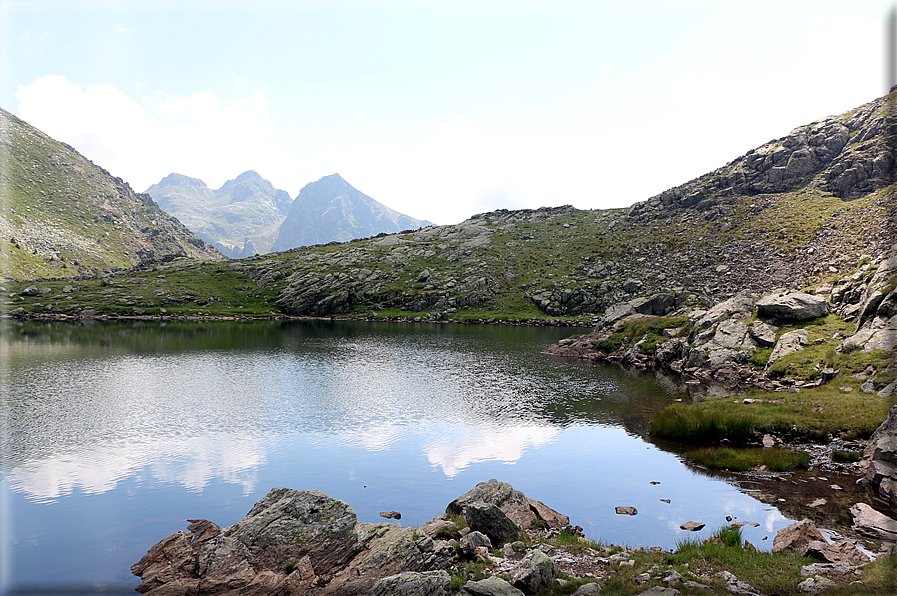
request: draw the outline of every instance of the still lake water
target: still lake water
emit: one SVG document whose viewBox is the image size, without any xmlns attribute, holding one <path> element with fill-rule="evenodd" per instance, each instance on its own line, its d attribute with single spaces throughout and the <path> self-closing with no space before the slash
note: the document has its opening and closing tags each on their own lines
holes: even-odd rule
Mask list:
<svg viewBox="0 0 897 596">
<path fill-rule="evenodd" d="M 558 328 L 304 321 L 234 323 L 4 323 L 0 344 L 3 443 L 0 461 L 0 587 L 5 591 L 80 589 L 132 594 L 139 581 L 128 570 L 155 542 L 187 526 L 186 518 L 206 518 L 224 527 L 241 519 L 272 487 L 321 490 L 352 505 L 362 522 L 379 522 L 379 511 L 399 510 L 404 526 L 417 526 L 442 513 L 451 500 L 488 478 L 497 478 L 569 516 L 592 539 L 618 544 L 673 548 L 679 539 L 696 536 L 678 528 L 690 519 L 708 524 L 698 538 L 723 525 L 726 514 L 761 525 L 744 529 L 747 540 L 768 549 L 777 530 L 791 523 L 778 511 L 723 481 L 696 472 L 646 438 L 650 417 L 674 398 L 652 376 L 541 355 L 540 350 L 577 330 Z M 615 515 L 615 505 L 637 506 L 638 516 Z"/>
</svg>

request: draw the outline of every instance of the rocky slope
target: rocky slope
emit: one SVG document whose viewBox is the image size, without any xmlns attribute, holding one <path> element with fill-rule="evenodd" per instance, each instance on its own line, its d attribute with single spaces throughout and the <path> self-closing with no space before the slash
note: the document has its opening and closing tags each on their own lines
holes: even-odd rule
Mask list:
<svg viewBox="0 0 897 596">
<path fill-rule="evenodd" d="M 219 252 L 198 238 L 176 219 L 162 211 L 149 195 L 136 193 L 125 182 L 92 163 L 68 146 L 56 141 L 5 111 L 0 110 L 0 258 L 0 269 L 6 279 L 25 279 L 43 277 L 70 277 L 100 273 L 105 270 L 131 267 L 143 261 L 163 259 L 178 255 L 210 260 L 221 259 Z"/>
<path fill-rule="evenodd" d="M 176 217 L 203 239 L 212 244 L 225 255 L 232 258 L 240 258 L 269 252 L 277 236 L 280 226 L 288 214 L 292 201 L 286 191 L 274 188 L 272 184 L 253 171 L 248 171 L 229 181 L 216 190 L 212 190 L 200 180 L 174 173 L 148 188 L 146 192 L 154 198 L 162 209 Z"/>
<path fill-rule="evenodd" d="M 413 218 L 390 209 L 357 190 L 336 173 L 304 186 L 293 203 L 286 219 L 282 224 L 272 250 L 281 251 L 301 246 L 307 246 L 335 241 L 341 242 L 382 233 L 392 233 L 429 226 L 430 222 Z"/>
</svg>

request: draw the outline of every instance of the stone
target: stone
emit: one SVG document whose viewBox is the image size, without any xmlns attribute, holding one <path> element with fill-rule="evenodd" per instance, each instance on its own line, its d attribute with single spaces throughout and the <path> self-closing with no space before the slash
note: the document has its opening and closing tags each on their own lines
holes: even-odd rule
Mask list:
<svg viewBox="0 0 897 596">
<path fill-rule="evenodd" d="M 448 515 L 443 514 L 427 522 L 418 529 L 432 539 L 443 538 L 451 538 L 457 536 L 456 524 L 450 519 Z"/>
<path fill-rule="evenodd" d="M 869 505 L 865 503 L 857 503 L 851 507 L 849 511 L 854 520 L 853 527 L 857 532 L 880 539 L 889 540 L 897 540 L 897 521 L 875 510 Z"/>
<path fill-rule="evenodd" d="M 863 459 L 865 467 L 865 477 L 874 488 L 893 505 L 897 507 L 897 404 L 890 408 L 888 415 L 872 436 Z"/>
<path fill-rule="evenodd" d="M 367 593 L 367 596 L 450 596 L 451 576 L 444 570 L 424 572 L 407 572 L 379 579 Z"/>
<path fill-rule="evenodd" d="M 378 514 L 382 517 L 390 519 L 401 519 L 401 513 L 394 511 L 384 511 L 386 512 L 381 512 Z"/>
<path fill-rule="evenodd" d="M 681 581 L 682 577 L 677 571 L 671 569 L 662 572 L 659 577 L 660 581 L 668 586 L 672 586 L 672 585 Z"/>
<path fill-rule="evenodd" d="M 837 584 L 829 579 L 818 575 L 804 580 L 798 584 L 798 590 L 802 593 L 814 595 L 819 594 L 829 589 L 837 587 Z"/>
<path fill-rule="evenodd" d="M 32 285 L 27 287 L 20 292 L 24 296 L 36 296 L 39 294 L 39 290 L 36 285 Z"/>
<path fill-rule="evenodd" d="M 680 529 L 687 531 L 699 531 L 705 527 L 704 523 L 690 521 L 680 525 Z"/>
<path fill-rule="evenodd" d="M 608 325 L 618 320 L 630 315 L 635 314 L 635 310 L 629 302 L 624 302 L 622 303 L 614 304 L 606 309 L 600 321 L 600 326 Z"/>
<path fill-rule="evenodd" d="M 479 483 L 472 489 L 451 502 L 446 509 L 447 514 L 463 515 L 464 508 L 469 504 L 476 501 L 480 501 L 497 505 L 518 528 L 525 530 L 540 525 L 546 524 L 551 528 L 561 529 L 569 524 L 569 518 L 546 506 L 542 503 L 528 498 L 520 491 L 515 490 L 510 484 L 501 482 L 495 479 L 491 479 L 487 481 Z"/>
<path fill-rule="evenodd" d="M 680 591 L 676 589 L 669 587 L 665 587 L 655 586 L 640 593 L 636 596 L 680 596 Z"/>
<path fill-rule="evenodd" d="M 523 592 L 516 588 L 506 581 L 496 576 L 491 577 L 478 581 L 467 582 L 463 587 L 459 593 L 460 596 L 525 596 Z"/>
<path fill-rule="evenodd" d="M 808 342 L 808 332 L 802 328 L 796 330 L 787 332 L 781 335 L 775 345 L 766 364 L 767 368 L 779 359 L 787 355 L 801 350 Z"/>
<path fill-rule="evenodd" d="M 830 544 L 824 541 L 812 541 L 809 543 L 805 554 L 813 558 L 830 563 L 848 566 L 858 565 L 869 562 L 870 558 L 866 555 L 852 543 L 845 540 L 841 540 Z"/>
<path fill-rule="evenodd" d="M 597 583 L 591 582 L 581 585 L 573 594 L 573 596 L 598 596 L 601 592 L 601 587 Z"/>
<path fill-rule="evenodd" d="M 462 515 L 472 531 L 480 531 L 490 538 L 493 544 L 499 544 L 510 541 L 516 541 L 520 534 L 518 526 L 495 504 L 478 501 L 469 504 L 463 508 Z"/>
<path fill-rule="evenodd" d="M 737 596 L 761 596 L 762 593 L 757 590 L 750 585 L 736 577 L 735 575 L 728 571 L 721 571 L 720 576 L 727 582 L 726 591 Z"/>
<path fill-rule="evenodd" d="M 785 550 L 792 550 L 801 555 L 806 554 L 810 542 L 817 541 L 826 542 L 823 536 L 812 521 L 808 519 L 804 519 L 779 530 L 774 540 L 773 545 L 772 552 L 777 552 Z"/>
<path fill-rule="evenodd" d="M 511 580 L 514 586 L 521 590 L 526 594 L 535 594 L 543 587 L 552 583 L 558 574 L 557 566 L 551 558 L 539 549 L 533 549 L 527 553 L 519 563 L 516 570 L 511 575 Z"/>
<path fill-rule="evenodd" d="M 761 347 L 771 347 L 775 345 L 778 328 L 774 326 L 759 320 L 755 320 L 750 327 L 750 335 Z"/>
<path fill-rule="evenodd" d="M 632 516 L 637 515 L 638 511 L 635 507 L 627 506 L 616 506 L 614 511 L 618 514 L 625 515 L 630 515 Z"/>
<path fill-rule="evenodd" d="M 756 304 L 761 315 L 778 319 L 799 320 L 808 320 L 826 315 L 829 311 L 829 306 L 827 301 L 824 297 L 802 293 L 790 290 L 780 290 L 771 294 L 761 297 Z"/>
<path fill-rule="evenodd" d="M 460 541 L 460 548 L 463 554 L 468 557 L 474 558 L 477 552 L 477 547 L 484 547 L 488 550 L 492 550 L 493 546 L 488 536 L 478 531 L 472 531 L 462 537 Z"/>
<path fill-rule="evenodd" d="M 821 573 L 830 573 L 843 575 L 852 572 L 858 568 L 855 566 L 848 566 L 832 563 L 814 563 L 810 565 L 802 566 L 800 573 L 801 577 L 807 577 L 820 574 Z"/>
</svg>

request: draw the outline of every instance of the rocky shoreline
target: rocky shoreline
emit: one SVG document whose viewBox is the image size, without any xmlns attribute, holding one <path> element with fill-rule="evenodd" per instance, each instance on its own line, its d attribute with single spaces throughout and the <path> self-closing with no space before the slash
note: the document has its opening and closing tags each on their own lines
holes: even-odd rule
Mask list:
<svg viewBox="0 0 897 596">
<path fill-rule="evenodd" d="M 405 528 L 393 523 L 359 523 L 351 506 L 316 490 L 273 489 L 239 522 L 224 529 L 207 520 L 189 519 L 188 532 L 179 531 L 154 545 L 130 570 L 144 581 L 135 590 L 153 596 L 195 595 L 309 595 L 502 596 L 567 593 L 583 596 L 599 594 L 603 587 L 626 585 L 625 593 L 650 595 L 716 591 L 759 596 L 764 593 L 727 569 L 677 564 L 676 553 L 655 548 L 602 545 L 583 539 L 580 527 L 571 525 L 569 518 L 495 479 L 479 484 L 447 505 L 446 512 L 418 528 Z M 802 593 L 819 593 L 829 587 L 862 580 L 863 569 L 873 558 L 849 540 L 828 541 L 808 519 L 778 531 L 771 552 L 787 551 L 808 558 L 794 581 Z M 862 503 L 850 510 L 860 531 L 897 538 L 897 524 Z M 725 531 L 704 541 L 722 547 Z M 746 553 L 756 553 L 754 547 L 737 540 Z M 701 528 L 705 524 L 682 525 L 684 529 Z"/>
</svg>

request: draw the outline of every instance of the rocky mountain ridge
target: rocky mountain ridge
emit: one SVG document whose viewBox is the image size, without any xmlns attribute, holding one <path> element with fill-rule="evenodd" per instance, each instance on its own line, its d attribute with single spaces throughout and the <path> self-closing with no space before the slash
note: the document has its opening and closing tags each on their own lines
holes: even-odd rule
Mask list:
<svg viewBox="0 0 897 596">
<path fill-rule="evenodd" d="M 271 251 L 282 251 L 301 246 L 308 246 L 334 241 L 341 242 L 382 233 L 394 233 L 429 226 L 430 222 L 413 218 L 389 208 L 357 190 L 336 173 L 304 186 L 292 204 L 286 220 L 282 223 Z"/>
<path fill-rule="evenodd" d="M 231 258 L 240 258 L 269 252 L 276 238 L 281 224 L 288 214 L 292 201 L 287 192 L 276 188 L 256 172 L 250 170 L 226 182 L 218 190 L 212 190 L 201 180 L 174 173 L 148 188 L 146 192 L 156 200 L 162 209 L 176 217 L 203 239 L 211 243 L 221 252 Z"/>
<path fill-rule="evenodd" d="M 85 158 L 69 146 L 58 142 L 7 112 L 0 109 L 0 243 L 3 276 L 7 278 L 71 277 L 101 273 L 115 268 L 130 268 L 144 261 L 179 256 L 211 260 L 223 258 L 216 250 L 198 238 L 176 219 L 163 211 L 149 195 L 134 192 L 128 184 Z"/>
<path fill-rule="evenodd" d="M 333 241 L 346 241 L 382 233 L 393 233 L 408 229 L 415 229 L 432 224 L 399 213 L 361 193 L 336 174 L 306 185 L 293 201 L 285 191 L 276 188 L 254 171 L 246 171 L 213 191 L 200 180 L 179 174 L 171 174 L 147 190 L 165 211 L 175 216 L 201 237 L 227 256 L 235 259 Z"/>
</svg>

